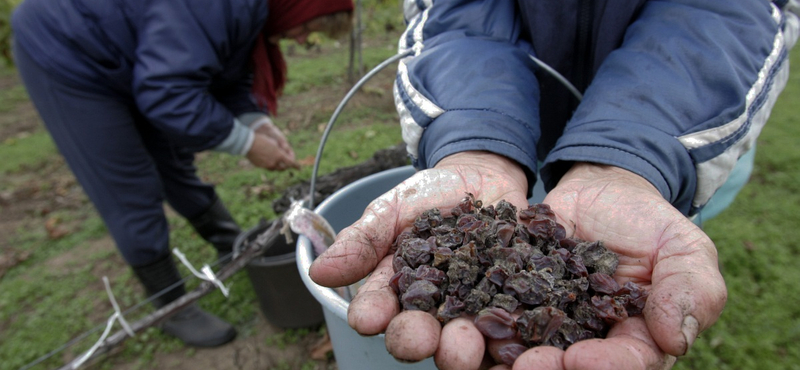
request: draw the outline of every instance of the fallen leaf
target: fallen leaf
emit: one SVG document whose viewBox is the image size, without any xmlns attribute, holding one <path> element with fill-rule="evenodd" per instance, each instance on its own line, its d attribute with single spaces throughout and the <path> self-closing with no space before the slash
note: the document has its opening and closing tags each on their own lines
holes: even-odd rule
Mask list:
<svg viewBox="0 0 800 370">
<path fill-rule="evenodd" d="M 56 217 L 53 217 L 46 220 L 45 224 L 45 228 L 48 234 L 48 237 L 53 240 L 62 238 L 71 232 L 60 224 L 60 219 Z"/>
<path fill-rule="evenodd" d="M 248 193 L 250 196 L 254 196 L 260 199 L 263 199 L 274 191 L 274 186 L 268 183 L 267 184 L 252 186 L 248 188 Z"/>
<path fill-rule="evenodd" d="M 302 166 L 313 166 L 315 162 L 315 156 L 308 156 L 308 157 L 298 160 L 297 163 Z"/>
<path fill-rule="evenodd" d="M 387 92 L 383 89 L 376 87 L 369 86 L 365 86 L 361 89 L 366 93 L 372 95 L 381 97 L 385 95 L 386 93 Z"/>
<path fill-rule="evenodd" d="M 311 350 L 310 357 L 314 360 L 319 361 L 326 360 L 329 352 L 333 351 L 332 342 L 327 332 L 326 332 L 324 336 L 313 346 Z"/>
<path fill-rule="evenodd" d="M 20 263 L 28 259 L 31 253 L 30 251 L 24 251 L 20 252 L 14 251 L 8 251 L 1 255 L 0 256 L 0 278 L 2 278 L 7 271 L 16 266 Z"/>
</svg>

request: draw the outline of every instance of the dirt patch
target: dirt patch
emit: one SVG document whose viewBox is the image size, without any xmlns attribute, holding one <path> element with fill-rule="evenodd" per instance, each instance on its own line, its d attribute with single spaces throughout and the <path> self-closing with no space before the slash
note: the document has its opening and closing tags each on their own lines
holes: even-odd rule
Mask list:
<svg viewBox="0 0 800 370">
<path fill-rule="evenodd" d="M 36 130 L 41 129 L 41 122 L 31 102 L 25 101 L 14 105 L 11 111 L 0 114 L 0 143 L 12 138 L 28 135 Z M 19 88 L 21 82 L 18 75 L 14 74 L 5 74 L 0 76 L 0 90 L 9 90 Z"/>
<path fill-rule="evenodd" d="M 276 369 L 308 369 L 308 364 L 313 363 L 313 369 L 320 370 L 334 370 L 338 369 L 333 358 L 329 359 L 316 361 L 311 359 L 309 355 L 324 340 L 323 335 L 315 334 L 306 335 L 303 339 L 296 343 L 276 345 L 269 345 L 265 344 L 271 339 L 282 334 L 283 330 L 272 325 L 259 315 L 253 328 L 254 335 L 244 336 L 240 335 L 235 341 L 222 347 L 198 350 L 187 348 L 167 354 L 158 354 L 152 364 L 155 368 L 179 370 L 219 369 L 253 370 Z M 137 361 L 122 361 L 117 357 L 111 357 L 98 364 L 118 370 L 139 370 L 143 366 Z"/>
<path fill-rule="evenodd" d="M 59 238 L 77 230 L 85 219 L 96 212 L 61 157 L 57 158 L 36 168 L 28 168 L 0 176 L 0 278 L 9 270 L 29 259 L 36 251 L 24 251 L 14 245 L 19 230 L 41 230 L 52 238 Z M 222 347 L 210 349 L 196 349 L 186 348 L 168 353 L 151 354 L 152 358 L 146 362 L 114 354 L 135 343 L 136 339 L 132 339 L 86 368 L 140 369 L 144 367 L 181 370 L 198 369 L 310 369 L 338 369 L 322 334 L 313 332 L 294 343 L 271 344 L 270 340 L 286 331 L 270 324 L 259 314 L 246 333 L 240 333 L 236 340 Z M 349 83 L 338 86 L 319 88 L 281 99 L 279 116 L 276 120 L 288 133 L 311 128 L 321 131 L 330 116 L 319 112 L 332 112 L 350 88 Z M 83 291 L 103 291 L 101 278 L 106 275 L 112 281 L 126 270 L 109 267 L 125 265 L 119 254 L 115 252 L 113 240 L 107 236 L 75 249 L 81 253 L 59 255 L 46 261 L 50 268 L 64 271 L 65 276 L 78 264 L 78 255 L 108 252 L 110 257 L 93 267 L 92 273 L 97 276 L 97 281 Z M 11 109 L 0 113 L 0 143 L 30 135 L 44 128 L 32 104 L 26 101 L 16 105 Z M 394 76 L 393 68 L 387 68 L 372 79 L 348 104 L 348 109 L 370 107 L 384 112 L 394 110 L 391 93 Z M 0 89 L 14 89 L 21 83 L 15 74 L 0 75 Z M 108 312 L 110 304 L 106 298 L 96 300 L 97 312 Z M 68 350 L 55 356 L 67 362 L 75 355 Z M 107 317 L 99 315 L 90 319 L 99 324 L 105 322 Z M 59 217 L 66 211 L 75 216 L 67 220 Z M 339 122 L 336 127 L 347 127 L 349 122 Z M 312 354 L 319 357 L 312 359 Z"/>
</svg>

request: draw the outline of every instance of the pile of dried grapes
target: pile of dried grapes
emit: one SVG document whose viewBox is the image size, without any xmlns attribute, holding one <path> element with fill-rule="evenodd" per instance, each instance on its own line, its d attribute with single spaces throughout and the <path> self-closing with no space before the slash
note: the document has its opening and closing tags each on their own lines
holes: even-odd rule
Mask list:
<svg viewBox="0 0 800 370">
<path fill-rule="evenodd" d="M 452 216 L 442 217 L 438 208 L 427 210 L 416 218 L 412 230 L 401 234 L 396 238 L 393 265 L 395 273 L 389 284 L 397 293 L 404 310 L 422 310 L 434 314 L 443 324 L 465 313 L 474 316 L 475 325 L 484 336 L 495 339 L 518 339 L 518 348 L 505 349 L 517 355 L 529 347 L 547 345 L 564 349 L 580 340 L 604 337 L 612 324 L 633 315 L 641 315 L 648 293 L 632 281 L 620 286 L 612 277 L 618 265 L 618 256 L 604 247 L 600 241 L 591 242 L 565 237 L 565 229 L 555 221 L 555 215 L 547 204 L 535 204 L 517 214 L 517 208 L 505 201 L 485 207 L 469 193 L 451 212 Z"/>
</svg>

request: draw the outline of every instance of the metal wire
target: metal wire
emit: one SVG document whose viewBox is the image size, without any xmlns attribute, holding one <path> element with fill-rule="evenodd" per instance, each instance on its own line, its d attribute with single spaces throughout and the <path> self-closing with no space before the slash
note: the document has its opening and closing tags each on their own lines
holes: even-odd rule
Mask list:
<svg viewBox="0 0 800 370">
<path fill-rule="evenodd" d="M 542 61 L 531 55 L 528 56 L 540 67 L 550 74 L 560 82 L 576 97 L 578 101 L 582 101 L 582 95 L 579 90 L 562 75 L 554 69 Z"/>
<path fill-rule="evenodd" d="M 316 155 L 313 169 L 310 181 L 309 198 L 308 208 L 314 208 L 314 197 L 320 161 L 326 142 L 334 124 L 344 107 L 354 95 L 366 82 L 383 69 L 390 64 L 402 58 L 411 54 L 413 50 L 408 51 L 397 54 L 387 59 L 374 68 L 359 80 L 350 90 L 337 107 L 330 119 L 323 133 Z M 542 61 L 531 55 L 529 57 L 541 68 L 550 74 L 560 82 L 580 101 L 582 100 L 582 93 L 562 75 L 554 69 Z"/>
<path fill-rule="evenodd" d="M 70 347 L 82 341 L 91 335 L 100 331 L 107 327 L 107 323 L 98 325 L 67 342 L 59 347 L 43 355 L 18 370 L 28 370 Z M 142 307 L 149 304 L 169 291 L 195 278 L 193 275 L 187 275 L 186 277 L 157 293 L 153 295 L 122 312 L 122 315 L 126 317 L 138 310 Z M 210 265 L 216 266 L 234 254 L 231 252 L 221 257 Z"/>
<path fill-rule="evenodd" d="M 323 133 L 316 155 L 313 169 L 310 181 L 309 198 L 308 208 L 314 209 L 314 196 L 319 165 L 326 141 L 335 122 L 346 104 L 364 84 L 376 74 L 390 64 L 412 53 L 412 49 L 405 52 L 399 53 L 383 61 L 360 79 L 350 90 L 341 101 L 332 115 Z"/>
</svg>

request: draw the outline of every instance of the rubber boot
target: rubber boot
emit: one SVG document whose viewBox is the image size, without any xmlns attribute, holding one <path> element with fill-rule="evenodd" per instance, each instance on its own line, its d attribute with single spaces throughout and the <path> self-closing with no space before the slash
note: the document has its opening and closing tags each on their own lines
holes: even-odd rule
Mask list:
<svg viewBox="0 0 800 370">
<path fill-rule="evenodd" d="M 162 322 L 159 326 L 162 331 L 179 339 L 189 346 L 198 347 L 215 347 L 232 341 L 236 336 L 236 330 L 232 325 L 198 307 L 195 303 L 193 303 Z M 183 283 L 178 284 L 181 278 L 171 255 L 167 254 L 164 258 L 148 265 L 132 268 L 150 297 L 169 289 L 152 302 L 157 309 L 162 307 L 179 298 L 185 294 L 185 288 Z"/>
<path fill-rule="evenodd" d="M 222 260 L 219 262 L 223 264 L 230 261 L 235 241 L 241 232 L 240 228 L 220 199 L 218 197 L 205 212 L 198 216 L 188 221 L 200 236 L 213 245 L 218 252 L 218 257 Z"/>
</svg>

